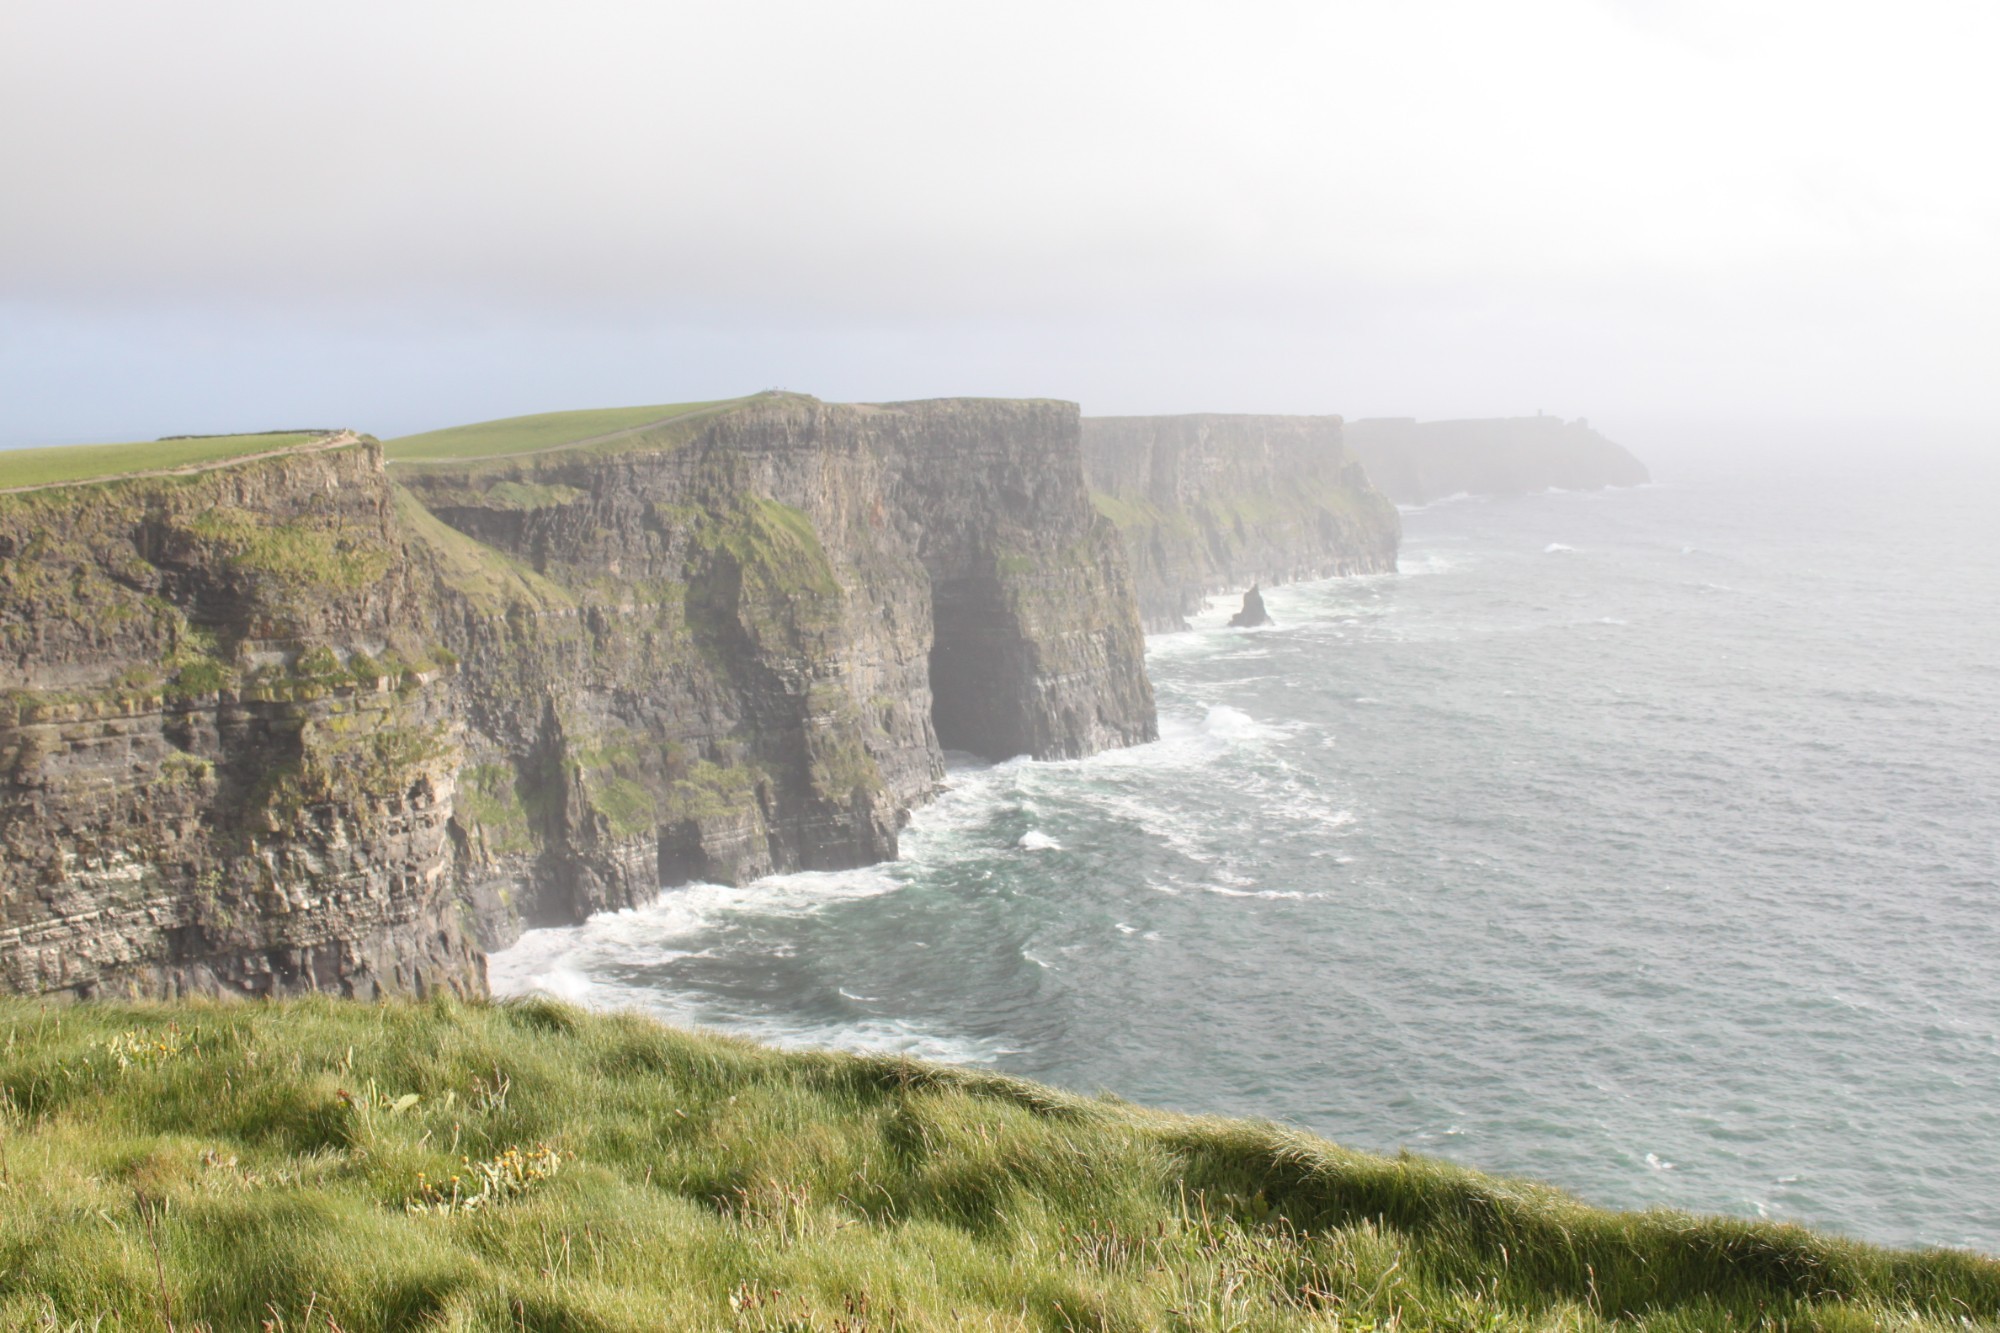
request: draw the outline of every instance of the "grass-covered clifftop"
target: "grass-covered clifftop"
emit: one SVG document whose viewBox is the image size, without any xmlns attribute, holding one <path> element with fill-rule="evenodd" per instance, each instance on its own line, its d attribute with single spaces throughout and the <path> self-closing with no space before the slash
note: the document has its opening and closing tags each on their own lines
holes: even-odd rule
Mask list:
<svg viewBox="0 0 2000 1333">
<path fill-rule="evenodd" d="M 781 399 L 787 395 L 767 393 L 744 398 L 636 407 L 574 410 L 500 419 L 391 439 L 385 443 L 385 457 L 392 463 L 419 466 L 427 464 L 460 465 L 551 452 L 605 455 L 657 447 L 687 436 L 689 429 L 749 403 Z"/>
<path fill-rule="evenodd" d="M 346 430 L 0 454 L 0 976 L 0 992 L 71 996 L 482 991 L 480 948 L 500 947 L 522 929 L 637 903 L 664 883 L 743 880 L 777 870 L 843 868 L 891 858 L 906 812 L 937 792 L 947 747 L 1066 758 L 1156 735 L 1139 622 L 1116 536 L 1089 507 L 1074 404 L 993 400 L 844 405 L 776 391 L 718 402 L 592 410 L 480 423 L 383 444 Z"/>
<path fill-rule="evenodd" d="M 1190 1329 L 1934 1329 L 2000 1326 L 2000 1263 L 1956 1252 L 1894 1252 L 1778 1224 L 1592 1209 L 1554 1191 L 1420 1159 L 1368 1157 L 1278 1126 L 1161 1114 L 991 1075 L 888 1058 L 790 1053 L 552 1005 L 352 1004 L 316 1001 L 250 1005 L 72 1006 L 0 1001 L 0 1326 L 60 1329 Z"/>
<path fill-rule="evenodd" d="M 145 442 L 0 450 L 0 491 L 74 483 L 146 473 L 199 468 L 286 450 L 317 440 L 344 438 L 344 432 L 326 431 L 173 437 Z"/>
</svg>

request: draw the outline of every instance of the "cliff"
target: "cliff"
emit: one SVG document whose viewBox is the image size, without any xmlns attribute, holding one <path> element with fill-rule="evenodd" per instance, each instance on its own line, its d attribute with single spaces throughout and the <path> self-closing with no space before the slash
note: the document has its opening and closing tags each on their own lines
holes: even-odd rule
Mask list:
<svg viewBox="0 0 2000 1333">
<path fill-rule="evenodd" d="M 1129 577 L 1114 532 L 1091 509 L 1082 483 L 1076 407 L 1048 402 L 957 401 L 835 406 L 794 395 L 767 395 L 581 447 L 470 461 L 396 464 L 391 471 L 452 536 L 535 576 L 537 599 L 472 597 L 444 637 L 463 658 L 470 800 L 461 803 L 462 874 L 490 941 L 509 939 L 514 920 L 561 921 L 645 899 L 663 882 L 745 879 L 774 871 L 852 866 L 895 856 L 897 828 L 943 777 L 943 749 L 1060 759 L 1151 739 L 1157 733 Z"/>
<path fill-rule="evenodd" d="M 481 986 L 482 964 L 458 913 L 447 853 L 460 748 L 448 657 L 431 628 L 439 608 L 427 553 L 398 522 L 376 447 L 350 435 L 204 472 L 55 487 L 0 496 L 0 795 L 0 991 L 88 995 L 115 990 L 252 993 L 317 988 L 363 994 Z"/>
<path fill-rule="evenodd" d="M 1149 632 L 1186 628 L 1185 618 L 1214 593 L 1240 592 L 1252 584 L 1394 570 L 1400 530 L 1394 507 L 1374 486 L 1343 442 L 1343 423 L 1338 416 L 1207 415 L 1085 418 L 1083 426 L 1085 465 L 1095 505 L 1117 525 L 1132 569 L 1142 617 Z"/>
<path fill-rule="evenodd" d="M 1650 479 L 1647 468 L 1625 449 L 1589 427 L 1587 421 L 1540 416 L 1427 422 L 1398 418 L 1357 421 L 1347 425 L 1347 441 L 1377 486 L 1398 504 L 1418 505 L 1459 494 L 1494 496 L 1520 495 L 1549 489 L 1580 490 L 1643 484 Z"/>
<path fill-rule="evenodd" d="M 862 864 L 895 855 L 897 829 L 942 779 L 944 748 L 1064 758 L 1156 734 L 1130 580 L 1115 533 L 1088 505 L 1074 405 L 1004 401 L 832 406 L 795 395 L 762 395 L 602 432 L 590 413 L 527 432 L 389 445 L 343 435 L 195 472 L 55 486 L 0 497 L 0 635 L 11 690 L 0 718 L 0 989 L 29 993 L 481 990 L 483 955 L 521 929 L 642 901 L 664 883 Z"/>
</svg>

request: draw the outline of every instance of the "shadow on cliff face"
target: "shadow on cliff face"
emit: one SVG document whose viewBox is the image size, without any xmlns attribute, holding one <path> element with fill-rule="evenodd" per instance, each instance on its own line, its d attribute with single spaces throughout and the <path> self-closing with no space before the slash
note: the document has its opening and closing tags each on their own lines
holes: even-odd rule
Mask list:
<svg viewBox="0 0 2000 1333">
<path fill-rule="evenodd" d="M 997 580 L 974 577 L 934 582 L 932 587 L 934 640 L 928 657 L 933 723 L 938 742 L 944 749 L 965 751 L 996 761 L 1031 751 L 1031 730 L 1015 683 L 1026 675 L 1025 653 Z"/>
</svg>

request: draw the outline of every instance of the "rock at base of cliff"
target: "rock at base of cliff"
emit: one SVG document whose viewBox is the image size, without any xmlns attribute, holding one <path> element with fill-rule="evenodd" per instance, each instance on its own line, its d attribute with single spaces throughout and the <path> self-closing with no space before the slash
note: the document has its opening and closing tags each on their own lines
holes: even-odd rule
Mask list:
<svg viewBox="0 0 2000 1333">
<path fill-rule="evenodd" d="M 1255 627 L 1272 623 L 1258 586 L 1254 585 L 1245 593 L 1242 607 L 1239 612 L 1232 616 L 1229 622 L 1229 627 Z"/>
</svg>

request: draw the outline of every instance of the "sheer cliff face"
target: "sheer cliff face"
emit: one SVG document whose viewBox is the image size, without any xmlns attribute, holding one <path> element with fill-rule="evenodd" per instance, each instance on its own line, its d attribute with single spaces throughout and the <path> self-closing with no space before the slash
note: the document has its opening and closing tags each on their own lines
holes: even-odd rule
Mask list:
<svg viewBox="0 0 2000 1333">
<path fill-rule="evenodd" d="M 737 880 L 776 870 L 849 866 L 894 856 L 897 828 L 943 777 L 942 749 L 1065 758 L 1155 735 L 1141 631 L 1117 537 L 1087 504 L 1073 405 L 986 401 L 836 406 L 787 395 L 757 402 L 670 440 L 608 457 L 557 454 L 460 467 L 397 470 L 428 510 L 457 531 L 526 568 L 550 591 L 543 606 L 472 611 L 452 638 L 464 657 L 477 792 L 459 825 L 490 936 L 505 939 L 508 916 L 555 921 L 648 896 L 661 881 Z"/>
<path fill-rule="evenodd" d="M 1126 548 L 1147 630 L 1185 629 L 1185 615 L 1200 609 L 1209 593 L 1240 592 L 1252 584 L 1394 570 L 1400 527 L 1393 505 L 1377 491 L 1344 445 L 1340 417 L 1193 415 L 1166 417 L 1089 418 L 1082 423 L 1086 468 L 1096 506 L 1116 523 Z"/>
<path fill-rule="evenodd" d="M 0 498 L 0 632 L 7 688 L 0 704 L 0 989 L 21 992 L 267 993 L 312 988 L 357 995 L 480 987 L 484 965 L 462 926 L 447 855 L 460 732 L 449 699 L 448 667 L 425 628 L 436 608 L 423 551 L 411 547 L 394 514 L 373 445 L 348 442 L 188 477 L 58 488 Z"/>
<path fill-rule="evenodd" d="M 1646 467 L 1625 449 L 1590 428 L 1586 421 L 1539 417 L 1419 422 L 1412 419 L 1378 419 L 1348 423 L 1347 439 L 1375 483 L 1398 504 L 1425 504 L 1453 495 L 1511 496 L 1551 489 L 1579 490 L 1643 484 L 1650 479 Z"/>
<path fill-rule="evenodd" d="M 508 942 L 524 922 L 559 922 L 643 899 L 663 883 L 861 864 L 895 855 L 896 829 L 941 781 L 944 748 L 1059 758 L 1155 735 L 1140 626 L 1118 537 L 1087 502 L 1073 405 L 963 401 L 850 407 L 774 395 L 657 437 L 455 465 L 384 468 L 371 441 L 173 479 L 109 483 L 0 498 L 0 622 L 13 689 L 0 716 L 0 989 L 33 992 L 479 989 L 483 946 Z"/>
</svg>

